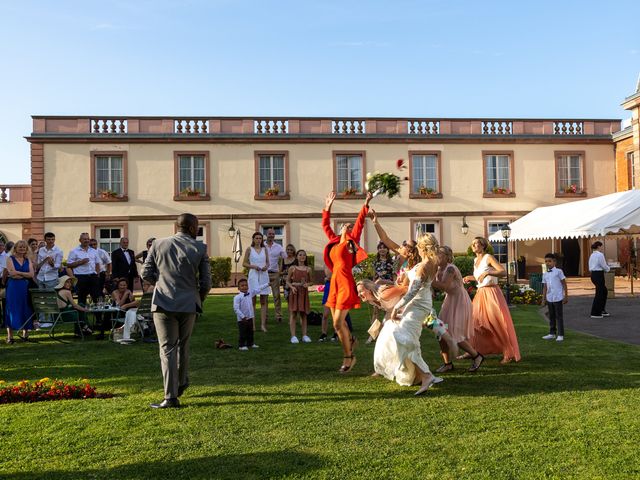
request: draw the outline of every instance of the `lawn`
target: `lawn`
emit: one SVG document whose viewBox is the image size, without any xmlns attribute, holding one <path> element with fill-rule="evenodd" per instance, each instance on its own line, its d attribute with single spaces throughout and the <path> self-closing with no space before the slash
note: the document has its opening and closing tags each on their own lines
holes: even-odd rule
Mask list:
<svg viewBox="0 0 640 480">
<path fill-rule="evenodd" d="M 213 344 L 218 337 L 235 344 L 237 337 L 230 295 L 208 298 L 205 315 L 198 321 L 192 343 L 191 386 L 182 398 L 184 409 L 157 411 L 147 405 L 163 398 L 157 345 L 137 343 L 129 346 L 91 340 L 62 344 L 39 335 L 39 343 L 0 345 L 0 378 L 9 382 L 46 377 L 73 380 L 88 377 L 99 389 L 116 395 L 110 399 L 47 402 L 0 406 L 0 478 L 12 479 L 102 478 L 106 479 L 161 478 L 245 479 L 258 478 L 383 479 L 410 478 L 471 479 L 578 478 L 640 478 L 639 454 L 640 426 L 637 404 L 640 393 L 640 349 L 567 331 L 564 345 L 539 339 L 548 331 L 535 307 L 516 307 L 513 312 L 523 358 L 520 363 L 501 366 L 496 358 L 489 358 L 477 374 L 465 373 L 465 362 L 423 397 L 413 397 L 414 390 L 379 378 L 371 378 L 373 345 L 360 345 L 355 371 L 345 376 L 337 373 L 342 353 L 337 343 L 290 344 L 287 324 L 272 325 L 268 334 L 256 333 L 259 351 L 215 350 Z M 423 354 L 433 369 L 440 364 L 436 342 L 428 331 L 423 336 Z M 353 315 L 358 337 L 366 339 L 366 307 Z M 312 338 L 317 339 L 320 327 L 309 327 Z M 320 296 L 311 296 L 317 309 Z"/>
</svg>

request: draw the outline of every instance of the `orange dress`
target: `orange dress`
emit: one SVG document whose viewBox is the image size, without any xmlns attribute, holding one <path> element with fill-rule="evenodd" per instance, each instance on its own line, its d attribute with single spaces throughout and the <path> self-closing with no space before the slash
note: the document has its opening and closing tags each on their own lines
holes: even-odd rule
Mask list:
<svg viewBox="0 0 640 480">
<path fill-rule="evenodd" d="M 352 274 L 352 269 L 354 265 L 354 254 L 349 251 L 349 242 L 345 241 L 334 246 L 329 253 L 333 266 L 333 270 L 330 285 L 329 294 L 325 306 L 342 310 L 347 310 L 355 308 L 360 308 L 360 300 L 357 293 L 355 281 Z"/>
<path fill-rule="evenodd" d="M 322 213 L 322 227 L 329 241 L 324 250 L 324 262 L 332 273 L 329 292 L 325 306 L 342 310 L 347 310 L 360 307 L 360 302 L 352 272 L 353 267 L 367 258 L 366 252 L 358 245 L 368 210 L 368 206 L 363 206 L 360 211 L 351 231 L 347 236 L 347 241 L 342 242 L 340 236 L 336 235 L 330 225 L 330 213 L 324 209 Z M 357 250 L 355 255 L 349 251 L 349 240 L 353 241 Z"/>
</svg>

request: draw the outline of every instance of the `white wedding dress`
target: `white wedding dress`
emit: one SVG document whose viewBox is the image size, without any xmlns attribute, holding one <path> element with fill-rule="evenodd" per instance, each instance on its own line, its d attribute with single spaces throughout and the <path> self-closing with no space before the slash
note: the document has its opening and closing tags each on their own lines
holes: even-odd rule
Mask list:
<svg viewBox="0 0 640 480">
<path fill-rule="evenodd" d="M 259 271 L 254 269 L 250 269 L 248 275 L 248 282 L 249 290 L 258 292 L 257 295 L 270 295 L 269 278 L 267 271 Z M 249 247 L 250 249 L 249 263 L 260 267 L 264 267 L 267 265 L 266 260 L 266 248 L 262 248 L 259 254 L 253 247 Z M 260 291 L 260 286 L 265 284 L 268 285 Z"/>
<path fill-rule="evenodd" d="M 425 282 L 415 276 L 419 264 L 410 270 L 408 274 L 410 282 L 409 288 L 406 294 L 398 303 L 396 309 L 405 306 L 401 321 L 391 333 L 396 342 L 397 356 L 394 372 L 396 382 L 400 385 L 409 386 L 414 384 L 416 374 L 415 369 L 416 365 L 423 373 L 430 373 L 429 367 L 422 357 L 420 342 L 420 338 L 423 328 L 422 323 L 432 310 L 431 281 Z"/>
</svg>

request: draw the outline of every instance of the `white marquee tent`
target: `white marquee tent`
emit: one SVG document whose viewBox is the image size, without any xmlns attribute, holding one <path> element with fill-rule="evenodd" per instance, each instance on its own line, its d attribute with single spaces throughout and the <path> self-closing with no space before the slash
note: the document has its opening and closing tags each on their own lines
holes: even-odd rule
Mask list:
<svg viewBox="0 0 640 480">
<path fill-rule="evenodd" d="M 509 241 L 594 237 L 602 237 L 608 235 L 631 236 L 640 236 L 640 190 L 629 190 L 584 200 L 571 202 L 547 207 L 540 207 L 510 224 L 511 232 Z M 504 241 L 500 230 L 490 236 L 489 240 L 493 242 Z"/>
</svg>

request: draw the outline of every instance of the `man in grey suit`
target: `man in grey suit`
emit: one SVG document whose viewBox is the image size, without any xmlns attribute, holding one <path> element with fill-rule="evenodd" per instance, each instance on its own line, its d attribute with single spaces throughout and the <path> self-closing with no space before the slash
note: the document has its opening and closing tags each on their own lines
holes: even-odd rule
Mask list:
<svg viewBox="0 0 640 480">
<path fill-rule="evenodd" d="M 202 312 L 202 304 L 211 287 L 210 267 L 205 245 L 196 241 L 198 226 L 198 218 L 190 213 L 180 214 L 177 220 L 178 233 L 171 237 L 155 240 L 149 251 L 143 267 L 142 278 L 155 286 L 152 301 L 152 311 L 158 339 L 164 387 L 164 400 L 158 404 L 151 404 L 152 408 L 176 408 L 180 406 L 178 398 L 188 386 L 189 342 L 197 313 Z"/>
</svg>

